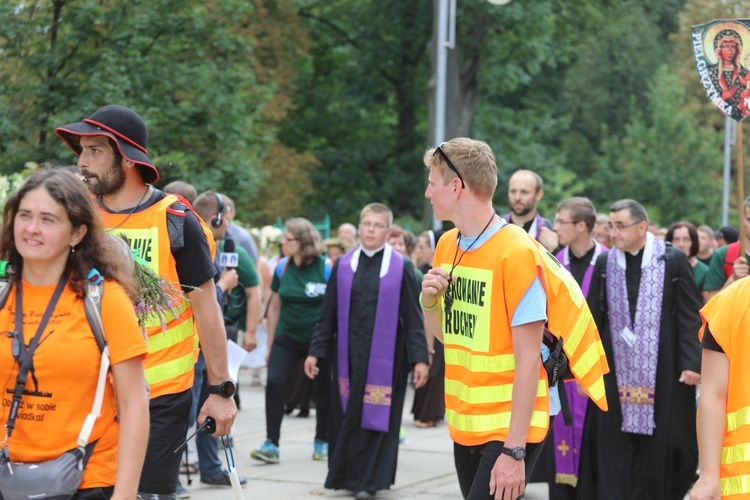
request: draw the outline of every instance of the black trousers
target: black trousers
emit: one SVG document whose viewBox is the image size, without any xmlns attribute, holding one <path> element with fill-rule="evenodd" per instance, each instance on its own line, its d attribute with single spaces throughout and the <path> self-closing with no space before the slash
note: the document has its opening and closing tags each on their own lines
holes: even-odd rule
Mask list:
<svg viewBox="0 0 750 500">
<path fill-rule="evenodd" d="M 307 358 L 310 344 L 297 342 L 284 335 L 275 335 L 271 349 L 267 368 L 266 403 L 266 413 L 267 439 L 279 446 L 281 424 L 284 414 L 286 387 L 295 365 L 298 361 Z M 330 369 L 328 359 L 318 359 L 319 375 L 313 380 L 313 393 L 316 404 L 316 439 L 328 442 L 327 435 L 330 416 Z"/>
<path fill-rule="evenodd" d="M 462 494 L 465 499 L 474 500 L 494 499 L 494 496 L 490 495 L 489 490 L 490 475 L 505 443 L 498 441 L 492 441 L 483 445 L 475 446 L 464 446 L 454 443 L 454 461 Z M 526 447 L 527 454 L 525 460 L 525 475 L 527 483 L 542 448 L 543 443 L 529 443 Z"/>
<path fill-rule="evenodd" d="M 188 427 L 192 397 L 191 389 L 179 393 L 161 396 L 151 399 L 149 407 L 150 411 L 150 427 L 147 451 L 139 485 L 139 492 L 158 494 L 175 494 L 178 479 L 181 454 L 172 452 L 185 440 Z"/>
</svg>

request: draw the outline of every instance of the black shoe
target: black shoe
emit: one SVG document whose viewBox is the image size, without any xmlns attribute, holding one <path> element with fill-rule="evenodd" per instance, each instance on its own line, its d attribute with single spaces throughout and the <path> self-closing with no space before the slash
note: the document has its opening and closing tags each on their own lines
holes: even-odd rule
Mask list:
<svg viewBox="0 0 750 500">
<path fill-rule="evenodd" d="M 231 486 L 231 482 L 228 471 L 223 471 L 215 477 L 205 478 L 201 477 L 200 482 L 204 484 L 212 485 L 217 486 Z M 241 476 L 239 478 L 240 485 L 244 485 L 247 481 L 247 479 Z"/>
</svg>

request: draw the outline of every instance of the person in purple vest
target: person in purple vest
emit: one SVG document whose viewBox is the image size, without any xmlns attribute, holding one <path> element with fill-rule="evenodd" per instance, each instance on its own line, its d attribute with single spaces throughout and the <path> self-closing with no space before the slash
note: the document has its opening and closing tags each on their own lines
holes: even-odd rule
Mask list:
<svg viewBox="0 0 750 500">
<path fill-rule="evenodd" d="M 648 499 L 683 499 L 694 481 L 698 458 L 696 430 L 696 385 L 700 382 L 701 350 L 697 333 L 702 325 L 699 313 L 703 302 L 690 265 L 684 253 L 661 241 L 647 230 L 648 216 L 642 205 L 634 200 L 624 199 L 611 204 L 609 217 L 613 248 L 597 257 L 588 293 L 588 304 L 598 328 L 611 371 L 604 378 L 609 411 L 605 412 L 589 405 L 585 418 L 578 485 L 578 498 L 605 498 L 609 500 Z"/>
<path fill-rule="evenodd" d="M 422 387 L 427 380 L 429 358 L 421 311 L 418 304 L 419 288 L 412 263 L 386 243 L 394 216 L 389 208 L 379 203 L 370 203 L 361 212 L 358 232 L 360 245 L 340 258 L 335 264 L 323 302 L 322 313 L 314 331 L 308 357 L 305 362 L 305 372 L 311 379 L 317 376 L 328 377 L 328 373 L 319 373 L 318 361 L 324 359 L 332 360 L 331 433 L 329 437 L 329 470 L 325 483 L 325 488 L 349 490 L 356 493 L 357 500 L 375 498 L 376 491 L 387 489 L 395 482 L 400 426 L 407 385 L 407 375 L 412 369 L 415 388 Z"/>
<path fill-rule="evenodd" d="M 537 205 L 544 195 L 542 178 L 536 173 L 530 170 L 518 170 L 509 178 L 508 199 L 511 210 L 504 218 L 508 222 L 520 226 L 551 252 L 558 248 L 558 239 L 549 220 L 541 216 L 537 210 Z"/>
<path fill-rule="evenodd" d="M 588 294 L 596 260 L 607 248 L 593 238 L 592 234 L 597 218 L 595 207 L 589 199 L 582 197 L 574 197 L 565 200 L 558 204 L 554 222 L 554 228 L 562 248 L 555 256 L 573 276 L 582 289 L 584 296 Z M 550 498 L 563 500 L 576 498 L 576 487 L 579 475 L 580 450 L 584 420 L 588 398 L 578 392 L 576 381 L 567 381 L 565 387 L 573 421 L 572 427 L 565 425 L 563 418 L 559 415 L 554 419 L 550 434 L 545 443 L 543 453 L 547 460 L 546 471 Z"/>
</svg>

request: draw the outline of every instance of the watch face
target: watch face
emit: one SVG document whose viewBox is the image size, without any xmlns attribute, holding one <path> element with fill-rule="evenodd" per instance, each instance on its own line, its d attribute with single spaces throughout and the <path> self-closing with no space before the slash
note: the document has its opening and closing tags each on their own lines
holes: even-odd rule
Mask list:
<svg viewBox="0 0 750 500">
<path fill-rule="evenodd" d="M 225 381 L 222 388 L 222 391 L 226 397 L 230 397 L 234 396 L 234 395 L 236 388 L 235 384 L 231 381 Z"/>
<path fill-rule="evenodd" d="M 231 381 L 226 381 L 221 384 L 221 393 L 224 397 L 229 398 L 234 396 L 236 388 L 235 384 Z"/>
<path fill-rule="evenodd" d="M 526 454 L 526 450 L 522 448 L 518 447 L 512 450 L 512 454 L 513 458 L 520 461 L 520 460 L 524 459 Z"/>
</svg>

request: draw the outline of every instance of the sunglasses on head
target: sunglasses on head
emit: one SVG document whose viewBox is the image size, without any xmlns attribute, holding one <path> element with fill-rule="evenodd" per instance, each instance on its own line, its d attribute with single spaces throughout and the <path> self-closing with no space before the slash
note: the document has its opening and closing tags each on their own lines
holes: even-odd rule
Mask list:
<svg viewBox="0 0 750 500">
<path fill-rule="evenodd" d="M 441 147 L 446 143 L 444 142 L 437 146 L 434 153 L 433 158 L 439 152 L 442 156 L 448 166 L 457 176 L 461 182 L 462 189 L 465 189 L 465 184 L 463 179 L 461 175 L 455 166 L 451 161 Z"/>
</svg>

